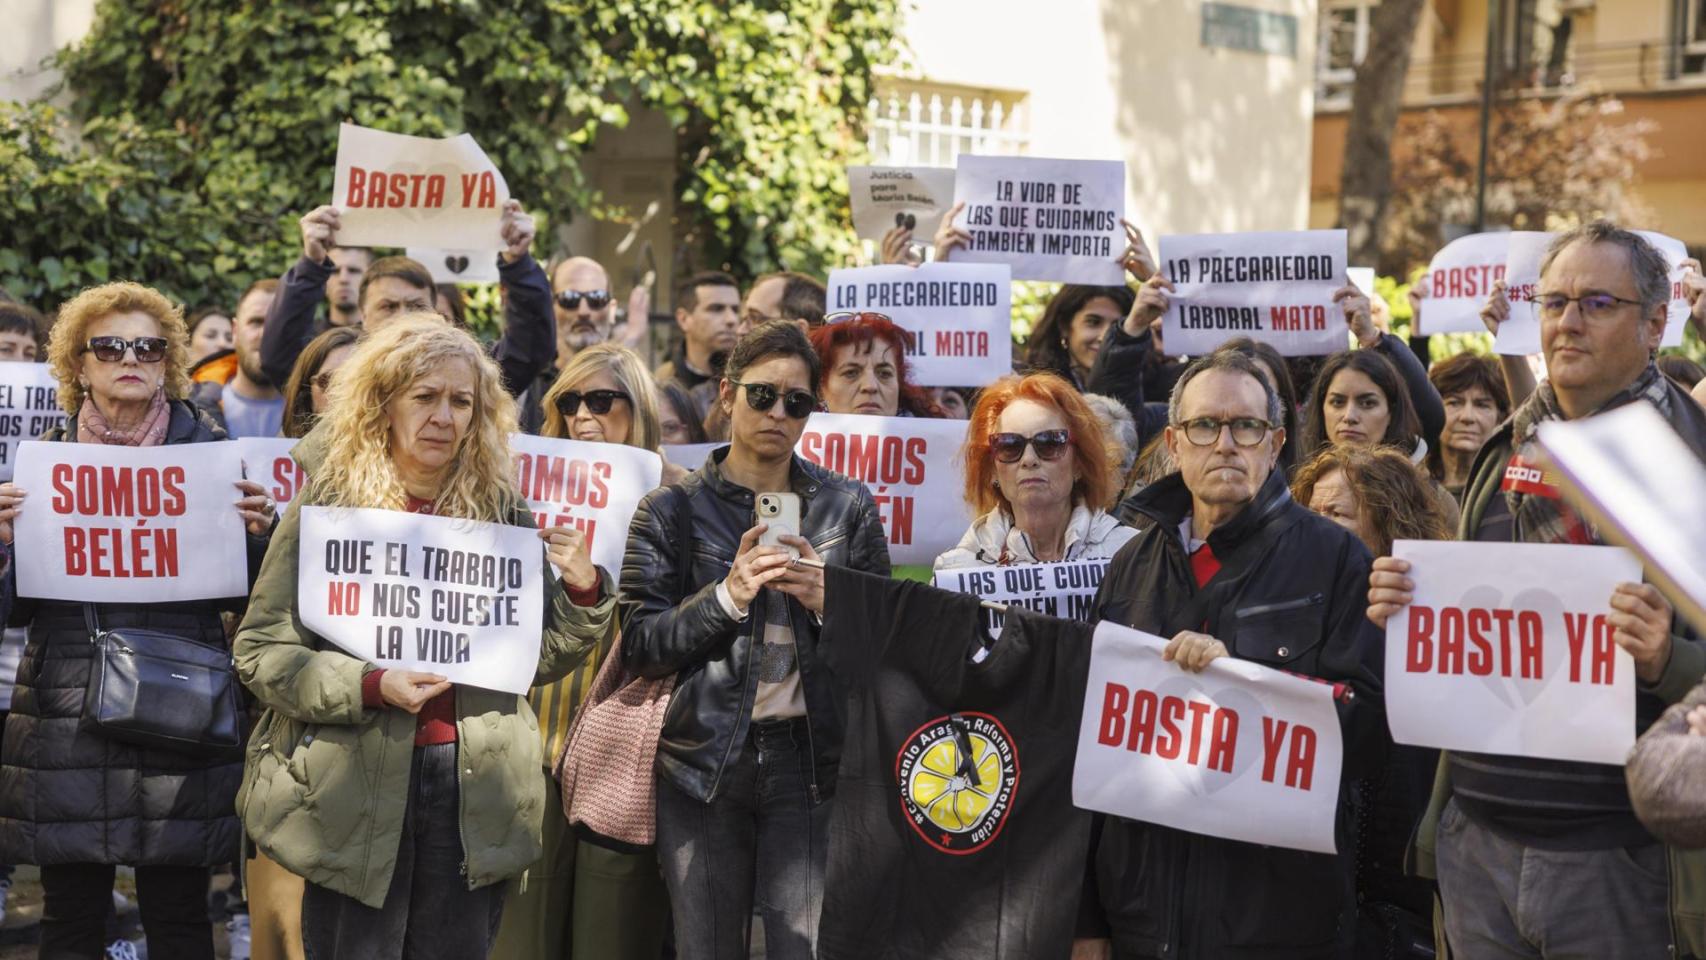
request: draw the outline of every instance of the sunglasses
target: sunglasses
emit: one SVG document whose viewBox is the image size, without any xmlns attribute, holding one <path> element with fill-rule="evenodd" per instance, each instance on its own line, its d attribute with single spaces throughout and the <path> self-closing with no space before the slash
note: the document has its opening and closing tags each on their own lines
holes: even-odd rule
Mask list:
<svg viewBox="0 0 1706 960">
<path fill-rule="evenodd" d="M 570 311 L 577 310 L 584 299 L 589 309 L 594 311 L 601 310 L 611 302 L 611 294 L 605 290 L 595 290 L 585 291 L 565 290 L 556 294 L 556 302 L 565 309 Z"/>
<path fill-rule="evenodd" d="M 1027 445 L 1033 448 L 1041 460 L 1050 461 L 1059 460 L 1068 447 L 1071 437 L 1068 429 L 1053 429 L 1039 432 L 1029 437 L 1016 433 L 994 433 L 988 437 L 988 446 L 997 461 L 1008 464 L 1018 462 L 1024 455 Z"/>
<path fill-rule="evenodd" d="M 817 408 L 818 403 L 815 395 L 803 390 L 791 390 L 782 395 L 774 385 L 761 383 L 746 383 L 730 380 L 731 385 L 745 388 L 747 401 L 750 408 L 758 412 L 766 412 L 774 406 L 779 397 L 782 401 L 784 411 L 788 417 L 795 419 L 805 419 Z"/>
<path fill-rule="evenodd" d="M 892 318 L 885 314 L 873 312 L 845 311 L 839 311 L 825 314 L 825 323 L 860 322 L 872 322 L 878 320 L 893 323 Z"/>
<path fill-rule="evenodd" d="M 583 401 L 583 399 L 590 413 L 601 416 L 609 413 L 617 399 L 631 404 L 631 397 L 626 392 L 607 389 L 598 389 L 582 393 L 578 391 L 567 391 L 556 398 L 556 408 L 566 417 L 576 416 Z"/>
<path fill-rule="evenodd" d="M 101 362 L 122 362 L 128 348 L 133 351 L 136 359 L 140 363 L 157 363 L 164 359 L 168 345 L 168 339 L 161 337 L 140 337 L 130 340 L 114 336 L 103 336 L 88 339 L 85 347 Z"/>
</svg>

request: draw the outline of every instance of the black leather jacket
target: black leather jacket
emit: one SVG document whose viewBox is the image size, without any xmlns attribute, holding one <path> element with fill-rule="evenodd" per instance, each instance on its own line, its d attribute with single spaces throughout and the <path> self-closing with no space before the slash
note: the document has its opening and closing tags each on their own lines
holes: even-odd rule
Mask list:
<svg viewBox="0 0 1706 960">
<path fill-rule="evenodd" d="M 745 743 L 758 684 L 753 664 L 753 631 L 765 624 L 765 603 L 786 602 L 793 628 L 815 771 L 809 786 L 815 803 L 831 794 L 842 745 L 844 687 L 826 666 L 816 618 L 796 601 L 777 591 L 763 590 L 742 622 L 730 618 L 716 599 L 716 587 L 728 574 L 741 536 L 754 525 L 754 492 L 727 480 L 720 469 L 726 446 L 681 482 L 652 491 L 640 503 L 631 526 L 622 568 L 623 650 L 628 667 L 647 677 L 678 675 L 659 743 L 658 772 L 681 791 L 707 803 L 717 795 L 722 772 Z M 886 541 L 872 497 L 863 484 L 794 456 L 790 486 L 802 499 L 802 532 L 826 563 L 887 576 L 890 570 Z M 678 564 L 691 561 L 683 593 Z"/>
</svg>

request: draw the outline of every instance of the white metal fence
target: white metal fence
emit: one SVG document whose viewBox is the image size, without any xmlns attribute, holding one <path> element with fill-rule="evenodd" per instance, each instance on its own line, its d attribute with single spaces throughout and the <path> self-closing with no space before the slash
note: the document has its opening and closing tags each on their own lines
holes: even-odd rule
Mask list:
<svg viewBox="0 0 1706 960">
<path fill-rule="evenodd" d="M 953 166 L 958 154 L 1024 154 L 1028 145 L 1028 128 L 1022 102 L 973 96 L 947 95 L 914 91 L 909 94 L 899 92 L 873 98 L 868 105 L 868 146 L 876 163 L 884 165 Z"/>
</svg>

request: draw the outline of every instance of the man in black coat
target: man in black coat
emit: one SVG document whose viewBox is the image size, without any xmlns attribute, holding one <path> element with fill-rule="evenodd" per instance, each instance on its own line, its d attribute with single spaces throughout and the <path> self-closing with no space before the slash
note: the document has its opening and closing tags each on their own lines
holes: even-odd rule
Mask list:
<svg viewBox="0 0 1706 960">
<path fill-rule="evenodd" d="M 1366 620 L 1362 585 L 1372 560 L 1356 536 L 1293 501 L 1276 463 L 1285 439 L 1279 399 L 1250 359 L 1228 350 L 1197 359 L 1186 369 L 1172 395 L 1165 438 L 1180 471 L 1140 492 L 1124 506 L 1154 522 L 1116 554 L 1096 598 L 1092 619 L 1105 619 L 1170 639 L 1163 657 L 1194 673 L 1218 657 L 1233 656 L 1333 684 L 1345 744 L 1337 857 L 1227 840 L 1114 817 L 1105 818 L 1092 858 L 1083 935 L 1104 922 L 1119 958 L 1329 958 L 1345 956 L 1351 936 L 1353 862 L 1345 801 L 1358 773 L 1377 764 L 1386 739 L 1381 703 L 1382 637 Z"/>
</svg>

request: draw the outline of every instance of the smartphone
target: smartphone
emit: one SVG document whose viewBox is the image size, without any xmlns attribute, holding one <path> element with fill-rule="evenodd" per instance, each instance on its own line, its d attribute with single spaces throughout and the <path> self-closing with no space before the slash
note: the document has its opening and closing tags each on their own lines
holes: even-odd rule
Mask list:
<svg viewBox="0 0 1706 960">
<path fill-rule="evenodd" d="M 800 555 L 798 548 L 784 544 L 779 540 L 782 535 L 799 535 L 800 527 L 801 501 L 798 495 L 790 492 L 759 493 L 756 503 L 756 518 L 758 523 L 766 524 L 767 528 L 760 538 L 760 545 L 784 546 L 796 560 Z"/>
</svg>

